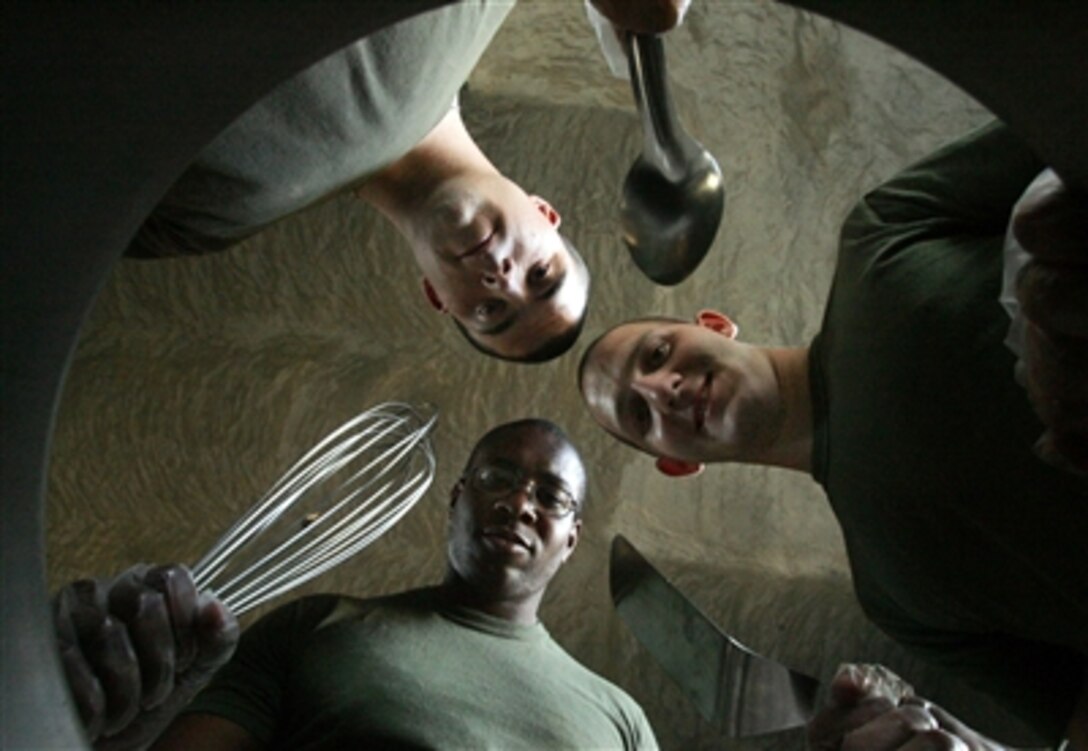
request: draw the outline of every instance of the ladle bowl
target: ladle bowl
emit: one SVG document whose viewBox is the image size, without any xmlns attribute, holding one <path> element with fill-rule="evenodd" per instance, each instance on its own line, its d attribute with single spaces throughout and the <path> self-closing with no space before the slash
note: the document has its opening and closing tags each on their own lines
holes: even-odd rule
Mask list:
<svg viewBox="0 0 1088 751">
<path fill-rule="evenodd" d="M 722 219 L 725 196 L 721 170 L 716 160 L 705 148 L 686 133 L 676 117 L 668 92 L 663 43 L 657 35 L 631 35 L 628 57 L 631 81 L 643 128 L 644 149 L 630 169 L 623 184 L 620 216 L 622 236 L 637 267 L 654 282 L 663 285 L 674 285 L 684 280 L 697 268 L 711 247 Z"/>
</svg>

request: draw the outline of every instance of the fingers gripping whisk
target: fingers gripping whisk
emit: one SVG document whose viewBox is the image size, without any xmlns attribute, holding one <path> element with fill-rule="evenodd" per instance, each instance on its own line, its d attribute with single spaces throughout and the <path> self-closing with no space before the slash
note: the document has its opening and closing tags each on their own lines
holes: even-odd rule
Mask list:
<svg viewBox="0 0 1088 751">
<path fill-rule="evenodd" d="M 302 457 L 210 549 L 192 571 L 198 589 L 211 589 L 237 616 L 325 572 L 356 554 L 400 520 L 424 494 L 434 478 L 435 456 L 428 436 L 437 420 L 437 412 L 428 416 L 406 403 L 389 402 L 370 408 L 334 430 Z"/>
</svg>

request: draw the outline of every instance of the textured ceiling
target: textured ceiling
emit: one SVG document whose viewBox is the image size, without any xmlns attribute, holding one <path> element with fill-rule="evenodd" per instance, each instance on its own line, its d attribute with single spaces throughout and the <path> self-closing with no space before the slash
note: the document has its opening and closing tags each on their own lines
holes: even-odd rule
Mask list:
<svg viewBox="0 0 1088 751">
<path fill-rule="evenodd" d="M 402 523 L 357 558 L 305 589 L 370 595 L 435 581 L 444 570 L 445 501 L 473 441 L 495 423 L 534 414 L 563 424 L 581 448 L 591 472 L 591 499 L 580 549 L 550 591 L 542 616 L 557 638 L 582 660 L 627 688 L 645 706 L 665 748 L 802 748 L 800 734 L 728 744 L 715 736 L 615 618 L 607 594 L 607 551 L 612 535 L 623 532 L 724 626 L 749 645 L 826 678 L 843 659 L 884 660 L 967 717 L 985 705 L 899 653 L 866 624 L 853 601 L 839 532 L 817 486 L 801 473 L 734 466 L 715 466 L 696 479 L 672 482 L 656 475 L 649 460 L 611 441 L 582 413 L 573 375 L 583 345 L 612 322 L 653 313 L 686 315 L 713 305 L 735 317 L 747 342 L 804 345 L 818 328 L 834 262 L 837 226 L 855 199 L 900 168 L 988 116 L 968 97 L 899 53 L 847 29 L 788 7 L 751 0 L 696 0 L 685 25 L 666 41 L 679 116 L 722 164 L 727 192 L 726 215 L 714 247 L 694 278 L 670 289 L 652 286 L 631 264 L 617 234 L 618 188 L 641 143 L 627 82 L 611 78 L 575 0 L 527 0 L 516 8 L 472 77 L 462 105 L 467 125 L 499 168 L 555 205 L 594 273 L 593 300 L 582 344 L 561 359 L 538 367 L 504 364 L 478 356 L 424 302 L 407 246 L 373 211 L 340 196 L 280 223 L 241 246 L 212 258 L 120 263 L 92 313 L 66 384 L 54 442 L 48 512 L 50 585 L 83 575 L 115 571 L 137 561 L 193 561 L 294 459 L 327 431 L 367 405 L 391 399 L 433 403 L 442 411 L 435 443 L 440 465 L 432 491 Z"/>
</svg>

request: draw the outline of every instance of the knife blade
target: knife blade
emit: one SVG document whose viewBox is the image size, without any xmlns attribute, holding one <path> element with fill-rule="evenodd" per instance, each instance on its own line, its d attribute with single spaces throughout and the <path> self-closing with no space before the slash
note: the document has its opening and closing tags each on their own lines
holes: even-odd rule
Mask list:
<svg viewBox="0 0 1088 751">
<path fill-rule="evenodd" d="M 610 590 L 616 610 L 638 640 L 683 690 L 705 719 L 730 738 L 739 738 L 776 732 L 804 725 L 813 712 L 819 681 L 755 653 L 721 630 L 685 596 L 669 582 L 620 534 L 612 542 L 610 565 Z"/>
</svg>

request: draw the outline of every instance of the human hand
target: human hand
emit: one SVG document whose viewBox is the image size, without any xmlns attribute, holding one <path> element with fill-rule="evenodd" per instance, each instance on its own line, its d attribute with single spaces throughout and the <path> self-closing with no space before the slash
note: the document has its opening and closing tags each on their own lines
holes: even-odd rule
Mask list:
<svg viewBox="0 0 1088 751">
<path fill-rule="evenodd" d="M 1035 448 L 1042 459 L 1072 471 L 1088 473 L 1088 200 L 1073 194 L 1049 168 L 1034 180 L 1013 210 L 1012 231 L 1018 243 L 1031 257 L 1017 276 L 1017 297 L 1025 322 L 1022 358 L 1017 364 L 1017 379 L 1025 388 L 1032 406 L 1047 429 Z"/>
<path fill-rule="evenodd" d="M 645 34 L 659 34 L 669 31 L 680 24 L 692 0 L 590 0 L 593 6 L 619 30 Z"/>
<path fill-rule="evenodd" d="M 819 751 L 839 751 L 848 733 L 895 709 L 903 698 L 913 694 L 912 688 L 893 673 L 879 665 L 848 664 L 840 666 L 829 687 L 828 705 L 811 718 L 807 726 L 807 734 L 810 747 Z"/>
<path fill-rule="evenodd" d="M 234 615 L 212 595 L 197 592 L 188 569 L 179 565 L 153 567 L 141 565 L 130 568 L 114 580 L 90 579 L 74 582 L 61 589 L 54 601 L 54 613 L 60 653 L 67 679 L 87 734 L 96 749 L 138 748 L 151 741 L 233 653 L 240 631 Z"/>
<path fill-rule="evenodd" d="M 831 681 L 828 705 L 809 721 L 807 729 L 809 746 L 816 751 L 1005 751 L 1004 747 L 977 733 L 940 707 L 913 695 L 913 690 L 893 673 L 878 665 L 844 665 Z"/>
</svg>

